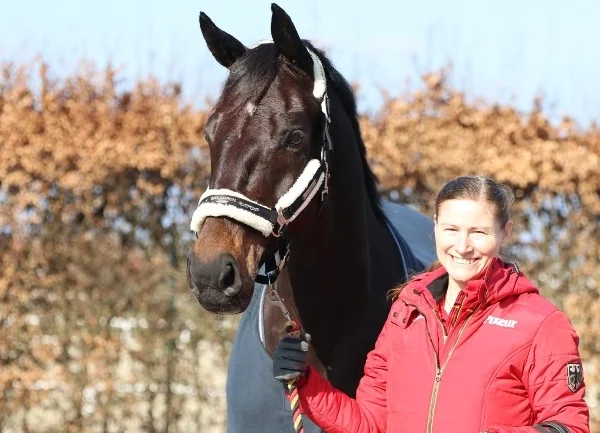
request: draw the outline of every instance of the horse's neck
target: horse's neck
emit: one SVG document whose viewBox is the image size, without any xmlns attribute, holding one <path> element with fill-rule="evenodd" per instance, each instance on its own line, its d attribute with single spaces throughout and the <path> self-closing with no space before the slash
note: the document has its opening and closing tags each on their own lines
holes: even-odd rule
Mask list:
<svg viewBox="0 0 600 433">
<path fill-rule="evenodd" d="M 373 299 L 369 297 L 370 291 L 379 289 L 378 284 L 389 284 L 377 277 L 391 270 L 379 268 L 393 265 L 393 253 L 386 264 L 385 251 L 392 251 L 395 247 L 385 223 L 375 217 L 367 198 L 362 175 L 358 187 L 354 188 L 341 177 L 332 180 L 331 191 L 319 219 L 309 231 L 291 240 L 289 262 L 278 283 L 278 289 L 293 317 L 300 319 L 304 328 L 312 334 L 314 344 L 324 362 L 328 363 L 335 348 L 339 346 L 341 338 L 361 326 L 368 315 L 368 310 L 373 308 Z M 283 337 L 285 320 L 279 308 L 266 300 L 264 311 L 265 344 L 268 351 L 272 353 L 277 342 Z M 380 308 L 384 308 L 386 296 L 382 295 Z M 336 208 L 335 202 L 346 204 Z M 380 257 L 376 263 L 372 257 Z"/>
<path fill-rule="evenodd" d="M 365 321 L 368 310 L 373 308 L 373 297 L 369 295 L 390 283 L 385 277 L 381 278 L 377 273 L 383 267 L 382 275 L 395 273 L 390 269 L 397 261 L 395 242 L 384 220 L 376 216 L 365 182 L 364 168 L 359 150 L 358 140 L 349 119 L 337 97 L 332 95 L 332 118 L 337 122 L 330 127 L 334 150 L 330 154 L 329 192 L 316 224 L 300 236 L 293 237 L 290 248 L 289 274 L 296 304 L 305 327 L 323 335 L 314 335 L 315 344 L 331 348 L 336 344 L 343 330 L 358 325 L 361 319 Z M 385 296 L 380 303 L 385 305 Z"/>
</svg>

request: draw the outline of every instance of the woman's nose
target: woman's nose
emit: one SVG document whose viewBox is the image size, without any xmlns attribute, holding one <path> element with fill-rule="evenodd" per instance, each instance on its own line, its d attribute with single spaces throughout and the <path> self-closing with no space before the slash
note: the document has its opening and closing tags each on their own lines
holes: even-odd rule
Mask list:
<svg viewBox="0 0 600 433">
<path fill-rule="evenodd" d="M 461 234 L 457 240 L 457 242 L 455 246 L 455 250 L 459 253 L 461 254 L 468 253 L 472 248 L 472 247 L 468 234 Z"/>
</svg>

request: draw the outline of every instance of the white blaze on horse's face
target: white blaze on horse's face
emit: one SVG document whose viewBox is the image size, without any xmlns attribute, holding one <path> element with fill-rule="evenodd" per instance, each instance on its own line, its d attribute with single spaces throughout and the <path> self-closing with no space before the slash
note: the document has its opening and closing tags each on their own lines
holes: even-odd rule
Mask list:
<svg viewBox="0 0 600 433">
<path fill-rule="evenodd" d="M 249 114 L 251 116 L 255 113 L 256 109 L 256 105 L 251 102 L 248 102 L 246 105 L 246 110 Z"/>
</svg>

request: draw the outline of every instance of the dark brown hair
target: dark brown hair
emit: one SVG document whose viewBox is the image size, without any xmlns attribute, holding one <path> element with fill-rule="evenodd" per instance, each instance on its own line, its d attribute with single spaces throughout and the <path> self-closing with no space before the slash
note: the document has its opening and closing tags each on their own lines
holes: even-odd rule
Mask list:
<svg viewBox="0 0 600 433">
<path fill-rule="evenodd" d="M 489 177 L 481 176 L 463 176 L 448 181 L 439 191 L 436 195 L 434 205 L 434 219 L 436 219 L 442 204 L 449 200 L 457 200 L 464 199 L 476 201 L 483 201 L 490 207 L 497 221 L 498 221 L 503 228 L 510 219 L 510 210 L 514 201 L 514 194 L 511 188 L 505 185 L 499 184 Z M 414 277 L 414 275 L 410 280 L 396 287 L 390 291 L 390 297 L 395 300 L 399 295 L 402 290 Z M 441 266 L 440 261 L 436 261 L 429 266 L 422 272 L 431 272 Z"/>
</svg>

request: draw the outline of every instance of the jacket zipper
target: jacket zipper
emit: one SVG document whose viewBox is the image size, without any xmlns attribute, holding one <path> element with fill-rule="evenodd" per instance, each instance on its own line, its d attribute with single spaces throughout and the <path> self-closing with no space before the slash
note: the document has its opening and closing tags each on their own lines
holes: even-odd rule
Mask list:
<svg viewBox="0 0 600 433">
<path fill-rule="evenodd" d="M 436 374 L 433 387 L 428 416 L 427 433 L 433 433 L 433 424 L 436 402 L 442 375 L 458 343 L 462 334 L 470 320 L 480 307 L 478 306 L 471 315 L 470 314 L 461 328 L 455 341 L 444 363 L 440 368 L 439 354 L 435 350 L 435 345 L 433 346 L 436 357 Z M 444 330 L 444 340 L 445 342 L 447 337 L 443 325 L 440 321 Z M 428 329 L 428 334 L 433 345 L 433 342 Z M 432 307 L 433 312 L 435 312 Z"/>
<path fill-rule="evenodd" d="M 428 414 L 427 433 L 431 433 L 431 427 L 433 423 L 433 415 L 435 407 L 435 403 L 437 398 L 437 388 L 439 387 L 439 383 L 441 379 L 441 375 L 443 370 L 440 366 L 439 355 L 435 349 L 435 345 L 428 326 L 427 325 L 427 318 L 425 314 L 414 304 L 405 303 L 415 308 L 424 318 L 426 322 L 426 327 L 428 336 L 432 345 L 432 348 L 435 355 L 435 367 L 436 373 L 434 381 L 434 386 L 430 403 Z M 444 342 L 445 343 L 447 336 L 446 330 L 442 322 L 433 308 L 434 315 L 441 327 L 443 332 Z"/>
</svg>

